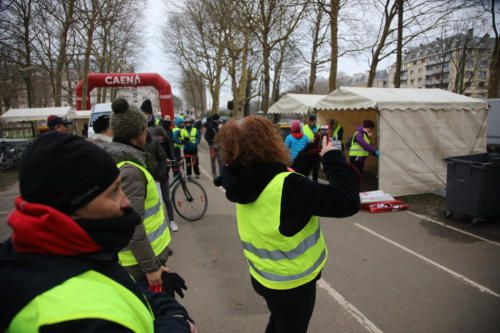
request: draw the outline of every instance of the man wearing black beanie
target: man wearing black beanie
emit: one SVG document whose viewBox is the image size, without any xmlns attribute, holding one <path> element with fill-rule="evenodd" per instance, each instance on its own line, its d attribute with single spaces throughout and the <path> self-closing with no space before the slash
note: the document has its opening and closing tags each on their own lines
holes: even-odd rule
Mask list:
<svg viewBox="0 0 500 333">
<path fill-rule="evenodd" d="M 9 215 L 8 222 L 12 230 L 11 238 L 0 246 L 0 303 L 9 305 L 0 313 L 0 331 L 18 332 L 55 331 L 61 332 L 76 331 L 150 332 L 171 329 L 176 332 L 189 332 L 192 325 L 186 310 L 171 297 L 140 289 L 117 261 L 117 252 L 127 245 L 141 218 L 131 207 L 130 202 L 121 189 L 119 171 L 111 157 L 96 145 L 72 135 L 50 132 L 40 137 L 26 152 L 19 168 L 20 195 L 15 202 L 15 210 Z"/>
</svg>

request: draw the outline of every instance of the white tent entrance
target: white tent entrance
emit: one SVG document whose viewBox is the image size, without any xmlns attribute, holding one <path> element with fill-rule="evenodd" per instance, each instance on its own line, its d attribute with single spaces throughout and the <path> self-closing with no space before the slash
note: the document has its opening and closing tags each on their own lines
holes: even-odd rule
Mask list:
<svg viewBox="0 0 500 333">
<path fill-rule="evenodd" d="M 377 144 L 381 155 L 378 160 L 378 187 L 393 196 L 426 193 L 446 186 L 446 165 L 442 159 L 446 157 L 486 152 L 487 115 L 488 105 L 485 101 L 479 100 L 438 89 L 409 89 L 341 87 L 324 98 L 314 106 L 317 112 L 319 123 L 327 123 L 330 118 L 335 117 L 345 121 L 344 128 L 357 121 L 359 125 L 364 117 L 376 121 L 377 129 Z M 345 138 L 349 136 L 349 128 L 345 128 Z"/>
</svg>

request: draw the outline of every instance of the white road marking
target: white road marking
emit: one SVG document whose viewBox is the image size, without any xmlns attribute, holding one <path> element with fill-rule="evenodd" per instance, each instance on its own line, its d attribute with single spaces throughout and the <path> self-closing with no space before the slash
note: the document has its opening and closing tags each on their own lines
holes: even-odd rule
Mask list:
<svg viewBox="0 0 500 333">
<path fill-rule="evenodd" d="M 436 220 L 423 215 L 422 215 L 409 211 L 406 212 L 409 214 L 417 217 L 439 225 L 444 227 L 461 233 L 469 236 L 489 243 L 496 246 L 500 247 L 500 243 L 495 241 L 490 240 L 485 238 L 466 231 L 460 229 L 446 224 L 442 222 Z"/>
<path fill-rule="evenodd" d="M 326 290 L 333 299 L 344 308 L 344 310 L 348 312 L 355 319 L 369 332 L 378 333 L 384 332 L 381 330 L 357 309 L 354 305 L 349 302 L 327 282 L 322 278 L 318 280 L 318 286 Z"/>
<path fill-rule="evenodd" d="M 357 223 L 354 223 L 354 225 L 370 233 L 409 253 L 440 269 L 448 273 L 454 277 L 468 285 L 473 287 L 484 293 L 500 298 L 500 295 L 488 288 L 460 274 L 448 268 L 409 249 L 387 238 L 368 228 Z"/>
</svg>

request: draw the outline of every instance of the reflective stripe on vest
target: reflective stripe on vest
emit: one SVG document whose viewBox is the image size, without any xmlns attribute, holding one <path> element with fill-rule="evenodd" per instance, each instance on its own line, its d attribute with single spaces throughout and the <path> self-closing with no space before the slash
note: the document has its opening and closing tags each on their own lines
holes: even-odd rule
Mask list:
<svg viewBox="0 0 500 333">
<path fill-rule="evenodd" d="M 303 133 L 308 137 L 309 141 L 315 140 L 314 139 L 314 133 L 309 124 L 307 124 L 302 127 L 302 129 Z"/>
<path fill-rule="evenodd" d="M 197 129 L 194 127 L 192 127 L 189 133 L 186 128 L 185 128 L 181 130 L 181 139 L 186 139 L 184 138 L 189 137 L 192 144 L 196 143 L 197 133 Z"/>
<path fill-rule="evenodd" d="M 181 129 L 177 127 L 176 127 L 172 129 L 172 137 L 175 137 L 175 133 Z M 174 139 L 173 145 L 175 146 L 173 147 L 181 148 L 182 146 L 182 144 L 178 144 Z"/>
<path fill-rule="evenodd" d="M 242 243 L 245 255 L 248 261 L 250 273 L 256 280 L 267 288 L 276 289 L 291 289 L 304 284 L 314 279 L 322 269 L 327 259 L 327 251 L 322 233 L 319 227 L 317 216 L 312 216 L 306 226 L 292 237 L 285 237 L 279 233 L 281 199 L 284 180 L 291 172 L 284 172 L 275 176 L 254 202 L 247 204 L 237 204 L 237 212 L 238 230 Z"/>
<path fill-rule="evenodd" d="M 333 133 L 333 138 L 337 140 L 338 133 L 342 127 L 340 124 L 337 124 L 337 125 Z"/>
<path fill-rule="evenodd" d="M 87 319 L 100 319 L 116 323 L 125 327 L 134 332 L 154 332 L 154 316 L 151 310 L 131 291 L 119 283 L 104 275 L 92 270 L 90 270 L 71 278 L 35 297 L 14 317 L 7 331 L 12 332 L 38 332 L 42 326 L 55 324 L 72 320 Z"/>
<path fill-rule="evenodd" d="M 145 227 L 148 240 L 155 254 L 158 255 L 165 250 L 171 239 L 167 221 L 165 217 L 157 186 L 153 178 L 147 169 L 136 163 L 129 161 L 124 161 L 117 164 L 119 168 L 125 164 L 130 164 L 136 167 L 143 172 L 147 180 L 147 191 L 144 204 L 145 208 L 145 211 L 143 223 Z M 125 266 L 138 265 L 137 261 L 130 250 L 128 246 L 119 252 L 119 261 L 121 265 Z"/>
<path fill-rule="evenodd" d="M 369 152 L 364 149 L 355 139 L 356 135 L 357 135 L 358 131 L 356 131 L 352 138 L 350 150 L 349 148 L 349 156 L 369 156 Z M 363 131 L 363 136 L 365 140 L 369 145 L 371 141 L 369 137 Z"/>
</svg>

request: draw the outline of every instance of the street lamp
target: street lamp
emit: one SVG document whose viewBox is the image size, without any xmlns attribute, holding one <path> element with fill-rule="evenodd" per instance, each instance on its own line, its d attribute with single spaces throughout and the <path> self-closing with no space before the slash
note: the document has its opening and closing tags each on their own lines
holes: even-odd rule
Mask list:
<svg viewBox="0 0 500 333">
<path fill-rule="evenodd" d="M 27 66 L 29 67 L 20 68 L 19 71 L 25 83 L 27 91 L 28 107 L 30 108 L 32 107 L 31 100 L 30 90 L 29 79 L 29 75 L 28 77 L 25 73 L 28 71 L 36 68 L 36 66 Z"/>
</svg>

